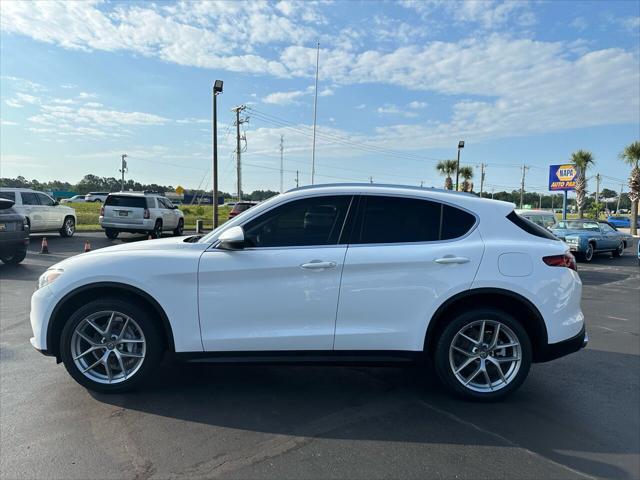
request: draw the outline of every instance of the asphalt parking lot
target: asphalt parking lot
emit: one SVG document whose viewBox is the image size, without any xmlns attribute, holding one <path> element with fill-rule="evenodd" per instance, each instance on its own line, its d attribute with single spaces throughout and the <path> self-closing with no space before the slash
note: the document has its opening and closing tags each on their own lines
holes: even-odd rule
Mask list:
<svg viewBox="0 0 640 480">
<path fill-rule="evenodd" d="M 359 478 L 554 478 L 640 478 L 640 270 L 631 247 L 620 260 L 598 255 L 591 265 L 578 264 L 584 285 L 583 304 L 590 341 L 587 349 L 550 363 L 534 365 L 524 387 L 500 404 L 474 404 L 449 397 L 428 369 L 415 368 L 215 366 L 177 364 L 168 358 L 143 390 L 131 394 L 109 396 L 92 394 L 75 383 L 54 359 L 40 355 L 30 347 L 29 302 L 37 277 L 50 265 L 82 250 L 86 238 L 94 249 L 114 243 L 98 233 L 84 233 L 69 239 L 49 237 L 50 255 L 39 255 L 40 239 L 34 235 L 28 258 L 19 266 L 0 266 L 0 478 Z"/>
</svg>

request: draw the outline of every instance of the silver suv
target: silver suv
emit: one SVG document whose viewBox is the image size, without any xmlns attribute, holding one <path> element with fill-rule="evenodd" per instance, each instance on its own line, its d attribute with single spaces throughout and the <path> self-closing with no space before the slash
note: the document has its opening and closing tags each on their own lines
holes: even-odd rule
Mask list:
<svg viewBox="0 0 640 480">
<path fill-rule="evenodd" d="M 175 235 L 182 235 L 184 228 L 184 214 L 165 197 L 159 194 L 140 192 L 119 192 L 109 194 L 101 208 L 99 219 L 100 225 L 104 228 L 106 236 L 111 239 L 116 239 L 120 232 L 137 233 L 147 233 L 155 238 L 159 238 L 163 231 L 170 231 Z"/>
<path fill-rule="evenodd" d="M 62 237 L 70 237 L 75 233 L 76 227 L 76 214 L 74 209 L 70 207 L 61 205 L 54 199 L 50 196 L 44 193 L 24 188 L 0 188 L 0 198 L 8 199 L 14 202 L 13 210 L 18 213 L 26 217 L 31 233 L 36 233 L 52 231 L 58 231 Z"/>
</svg>

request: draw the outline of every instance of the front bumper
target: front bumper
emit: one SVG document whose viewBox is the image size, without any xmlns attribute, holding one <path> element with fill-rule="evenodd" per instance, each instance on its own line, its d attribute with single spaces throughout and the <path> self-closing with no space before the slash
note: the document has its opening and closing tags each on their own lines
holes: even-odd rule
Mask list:
<svg viewBox="0 0 640 480">
<path fill-rule="evenodd" d="M 566 340 L 552 344 L 548 344 L 543 354 L 537 357 L 537 362 L 547 362 L 578 351 L 587 346 L 588 342 L 588 336 L 584 324 L 579 333 L 575 336 Z"/>
</svg>

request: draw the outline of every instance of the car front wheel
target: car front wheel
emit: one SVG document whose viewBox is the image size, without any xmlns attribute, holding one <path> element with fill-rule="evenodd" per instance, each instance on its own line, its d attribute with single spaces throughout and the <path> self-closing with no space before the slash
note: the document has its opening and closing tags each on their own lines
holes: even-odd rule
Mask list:
<svg viewBox="0 0 640 480">
<path fill-rule="evenodd" d="M 531 364 L 532 354 L 532 347 L 526 331 L 513 317 L 497 309 L 487 308 L 461 314 L 447 325 L 437 341 L 435 353 L 435 366 L 439 377 L 448 388 L 463 398 L 484 401 L 496 400 L 504 397 L 516 390 L 526 378 Z"/>
<path fill-rule="evenodd" d="M 155 324 L 144 308 L 135 303 L 114 298 L 90 301 L 72 314 L 63 329 L 60 341 L 61 356 L 66 369 L 75 380 L 88 389 L 104 393 L 115 393 L 129 390 L 139 384 L 153 369 L 159 362 L 162 351 L 161 337 Z"/>
<path fill-rule="evenodd" d="M 62 228 L 60 230 L 60 235 L 63 237 L 72 237 L 75 232 L 76 228 L 75 219 L 72 217 L 66 217 L 64 220 Z"/>
<path fill-rule="evenodd" d="M 594 254 L 594 249 L 593 244 L 589 243 L 586 249 L 583 253 L 582 255 L 582 259 L 587 263 L 592 261 Z"/>
</svg>

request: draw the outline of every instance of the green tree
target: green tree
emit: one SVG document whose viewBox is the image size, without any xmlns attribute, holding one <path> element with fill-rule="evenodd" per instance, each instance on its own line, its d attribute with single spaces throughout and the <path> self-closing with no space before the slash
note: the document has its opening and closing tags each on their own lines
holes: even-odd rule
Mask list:
<svg viewBox="0 0 640 480">
<path fill-rule="evenodd" d="M 472 167 L 468 166 L 460 167 L 459 172 L 460 177 L 464 180 L 460 186 L 460 190 L 464 192 L 473 192 L 473 183 L 471 180 L 473 177 L 474 172 Z"/>
<path fill-rule="evenodd" d="M 577 171 L 575 191 L 576 195 L 576 203 L 579 215 L 579 218 L 583 218 L 584 214 L 584 209 L 586 205 L 586 191 L 587 185 L 586 174 L 587 168 L 595 163 L 592 153 L 585 150 L 580 149 L 571 154 L 571 163 L 575 166 Z"/>
<path fill-rule="evenodd" d="M 620 154 L 621 159 L 632 167 L 630 172 L 628 184 L 629 190 L 628 196 L 631 202 L 631 233 L 636 236 L 637 232 L 638 206 L 640 195 L 640 141 L 635 141 L 626 147 Z"/>
<path fill-rule="evenodd" d="M 436 167 L 437 170 L 440 174 L 446 176 L 445 181 L 444 188 L 448 190 L 453 190 L 453 184 L 451 176 L 456 172 L 457 162 L 456 160 L 443 160 L 438 163 Z"/>
</svg>

